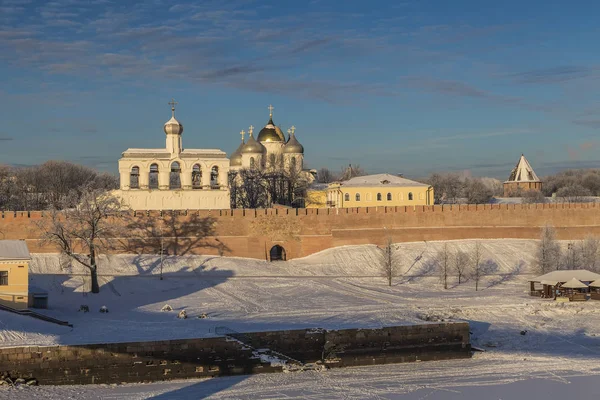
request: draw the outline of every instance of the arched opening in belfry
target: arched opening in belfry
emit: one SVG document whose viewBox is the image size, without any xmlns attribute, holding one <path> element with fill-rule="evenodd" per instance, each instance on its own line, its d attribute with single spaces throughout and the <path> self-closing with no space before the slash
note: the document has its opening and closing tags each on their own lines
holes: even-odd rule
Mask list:
<svg viewBox="0 0 600 400">
<path fill-rule="evenodd" d="M 286 261 L 286 252 L 284 248 L 279 245 L 275 245 L 271 248 L 270 253 L 270 261 Z"/>
<path fill-rule="evenodd" d="M 171 166 L 169 184 L 169 188 L 172 189 L 181 189 L 181 168 L 179 162 L 176 161 L 171 164 Z"/>
<path fill-rule="evenodd" d="M 195 189 L 201 189 L 202 187 L 202 171 L 200 165 L 196 164 L 193 166 L 192 173 L 192 188 Z"/>
<path fill-rule="evenodd" d="M 140 170 L 138 166 L 135 166 L 131 168 L 130 175 L 130 185 L 129 185 L 131 189 L 139 189 L 139 176 Z"/>
<path fill-rule="evenodd" d="M 148 185 L 149 189 L 158 189 L 159 185 L 158 181 L 159 181 L 158 177 L 159 173 L 159 168 L 157 164 L 152 164 L 151 166 L 150 164 L 149 174 L 149 178 Z"/>
<path fill-rule="evenodd" d="M 211 170 L 210 180 L 210 184 L 212 189 L 218 189 L 219 187 L 219 169 L 217 166 L 213 166 Z"/>
</svg>

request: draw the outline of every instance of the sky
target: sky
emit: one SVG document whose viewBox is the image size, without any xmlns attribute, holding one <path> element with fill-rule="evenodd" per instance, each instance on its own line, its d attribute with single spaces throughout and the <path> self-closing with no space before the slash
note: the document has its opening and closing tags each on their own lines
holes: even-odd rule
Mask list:
<svg viewBox="0 0 600 400">
<path fill-rule="evenodd" d="M 176 115 L 184 127 L 183 148 L 218 148 L 230 153 L 238 147 L 241 130 L 253 125 L 257 131 L 268 122 L 268 104 L 274 105 L 274 121 L 285 131 L 294 124 L 297 138 L 305 147 L 305 166 L 313 168 L 327 167 L 335 171 L 350 163 L 359 164 L 369 173 L 392 172 L 420 178 L 434 172 L 455 172 L 506 179 L 523 152 L 540 176 L 568 168 L 600 167 L 598 134 L 600 129 L 600 23 L 600 1 L 587 1 L 375 0 L 254 1 L 250 0 L 184 1 L 58 0 L 52 1 L 0 0 L 0 164 L 33 165 L 52 159 L 68 160 L 116 173 L 118 159 L 126 148 L 162 148 L 165 142 L 162 126 L 171 116 L 168 103 L 173 97 L 178 103 Z"/>
</svg>

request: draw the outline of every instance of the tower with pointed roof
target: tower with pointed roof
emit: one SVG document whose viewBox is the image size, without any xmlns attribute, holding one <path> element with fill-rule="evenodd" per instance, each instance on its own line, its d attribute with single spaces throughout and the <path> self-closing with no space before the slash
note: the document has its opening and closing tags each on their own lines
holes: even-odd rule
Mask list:
<svg viewBox="0 0 600 400">
<path fill-rule="evenodd" d="M 513 196 L 524 191 L 529 191 L 533 190 L 540 191 L 542 190 L 542 182 L 538 177 L 524 155 L 522 154 L 518 162 L 511 172 L 508 180 L 504 182 L 504 196 L 507 197 Z"/>
</svg>

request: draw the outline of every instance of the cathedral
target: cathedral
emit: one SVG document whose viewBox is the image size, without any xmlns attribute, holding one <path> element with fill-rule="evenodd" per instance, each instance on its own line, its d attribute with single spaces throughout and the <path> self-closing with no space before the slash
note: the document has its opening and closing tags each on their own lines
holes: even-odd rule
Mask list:
<svg viewBox="0 0 600 400">
<path fill-rule="evenodd" d="M 282 169 L 299 172 L 303 171 L 304 149 L 295 136 L 295 128 L 293 125 L 288 131 L 288 137 L 287 139 L 280 128 L 273 123 L 273 108 L 270 104 L 269 108 L 269 120 L 265 127 L 261 129 L 256 139 L 254 137 L 253 126 L 249 126 L 248 133 L 249 136 L 247 141 L 244 140 L 245 133 L 242 129 L 240 133 L 242 138 L 239 146 L 232 154 L 230 160 L 230 168 L 234 171 L 246 168 L 258 168 L 266 171 L 278 169 Z"/>
<path fill-rule="evenodd" d="M 176 103 L 173 99 L 170 103 L 172 115 L 163 128 L 166 138 L 165 149 L 150 149 L 130 148 L 123 152 L 119 161 L 120 189 L 114 193 L 125 205 L 133 210 L 168 210 L 227 209 L 231 208 L 231 196 L 229 184 L 230 171 L 235 173 L 242 169 L 258 169 L 265 172 L 276 171 L 291 171 L 310 182 L 314 179 L 313 174 L 303 170 L 304 162 L 304 149 L 295 136 L 295 126 L 289 128 L 287 139 L 282 130 L 273 123 L 273 107 L 269 106 L 269 121 L 254 139 L 253 125 L 248 128 L 248 139 L 245 141 L 245 131 L 241 130 L 241 143 L 228 159 L 226 153 L 218 149 L 186 149 L 182 145 L 183 126 L 175 117 L 175 107 Z"/>
</svg>

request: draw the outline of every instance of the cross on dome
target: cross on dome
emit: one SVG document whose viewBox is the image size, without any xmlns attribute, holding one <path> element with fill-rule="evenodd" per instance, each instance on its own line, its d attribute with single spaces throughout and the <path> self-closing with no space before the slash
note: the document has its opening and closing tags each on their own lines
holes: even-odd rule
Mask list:
<svg viewBox="0 0 600 400">
<path fill-rule="evenodd" d="M 241 130 L 240 133 L 242 142 L 244 142 L 245 131 L 243 130 Z"/>
<path fill-rule="evenodd" d="M 292 135 L 295 134 L 295 130 L 296 130 L 295 126 L 292 126 L 290 129 Z"/>
<path fill-rule="evenodd" d="M 254 134 L 253 133 L 254 127 L 251 125 L 248 129 L 249 136 L 250 135 Z"/>
<path fill-rule="evenodd" d="M 268 108 L 270 113 L 270 116 L 272 119 L 274 107 L 270 104 Z"/>
<path fill-rule="evenodd" d="M 171 107 L 172 113 L 174 117 L 175 107 L 178 103 L 179 102 L 177 102 L 172 98 L 172 100 L 168 103 Z"/>
</svg>

